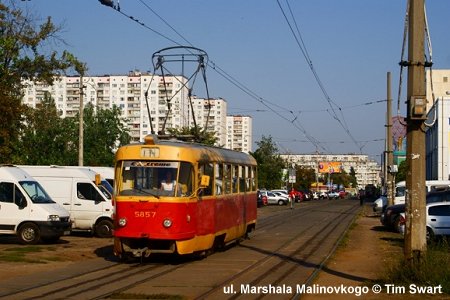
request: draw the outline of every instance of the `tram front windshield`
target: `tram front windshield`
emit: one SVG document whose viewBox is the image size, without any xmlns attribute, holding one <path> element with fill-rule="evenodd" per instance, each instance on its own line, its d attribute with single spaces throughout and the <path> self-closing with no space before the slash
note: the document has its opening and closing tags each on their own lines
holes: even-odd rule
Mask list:
<svg viewBox="0 0 450 300">
<path fill-rule="evenodd" d="M 189 196 L 192 192 L 192 165 L 185 162 L 161 161 L 122 161 L 122 174 L 119 185 L 119 195 L 136 196 L 153 196 L 158 197 L 162 196 L 177 197 L 184 197 Z"/>
</svg>

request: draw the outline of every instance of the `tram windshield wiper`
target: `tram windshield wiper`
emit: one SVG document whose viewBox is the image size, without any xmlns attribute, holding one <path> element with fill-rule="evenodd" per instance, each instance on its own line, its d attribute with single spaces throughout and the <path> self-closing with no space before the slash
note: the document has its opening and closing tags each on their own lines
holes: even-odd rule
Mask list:
<svg viewBox="0 0 450 300">
<path fill-rule="evenodd" d="M 152 190 L 137 188 L 133 188 L 133 191 L 137 191 L 143 194 L 150 195 L 155 197 L 159 199 L 160 197 L 160 195 L 156 194 L 160 192 L 157 190 L 154 192 L 152 192 Z"/>
</svg>

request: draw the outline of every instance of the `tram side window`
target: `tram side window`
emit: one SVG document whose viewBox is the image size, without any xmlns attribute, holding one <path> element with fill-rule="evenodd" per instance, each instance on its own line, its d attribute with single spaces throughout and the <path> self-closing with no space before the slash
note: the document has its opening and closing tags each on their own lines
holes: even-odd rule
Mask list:
<svg viewBox="0 0 450 300">
<path fill-rule="evenodd" d="M 212 195 L 213 191 L 213 184 L 214 172 L 214 168 L 212 163 L 207 163 L 205 164 L 200 164 L 199 167 L 199 178 L 203 175 L 207 175 L 210 177 L 209 186 L 204 189 L 203 190 L 202 195 L 206 196 L 211 195 Z"/>
<path fill-rule="evenodd" d="M 251 167 L 250 169 L 250 173 L 251 189 L 249 190 L 253 191 L 255 191 L 257 190 L 256 175 L 256 169 L 255 167 Z"/>
<path fill-rule="evenodd" d="M 216 164 L 215 165 L 215 194 L 217 195 L 221 195 L 223 192 L 223 165 L 220 163 Z"/>
<path fill-rule="evenodd" d="M 251 184 L 250 179 L 251 181 L 250 174 L 250 168 L 247 166 L 244 167 L 245 184 L 245 191 L 247 191 L 247 192 L 251 190 Z"/>
<path fill-rule="evenodd" d="M 194 171 L 192 165 L 189 163 L 185 162 L 181 162 L 180 170 L 179 175 L 179 183 L 178 188 L 181 190 L 178 190 L 176 195 L 186 196 L 190 196 L 192 193 L 193 179 L 193 175 Z"/>
<path fill-rule="evenodd" d="M 244 172 L 246 167 L 244 166 L 239 166 L 238 172 L 239 182 L 239 192 L 243 193 L 244 192 L 246 191 L 245 187 L 246 187 L 245 183 L 245 179 Z"/>
<path fill-rule="evenodd" d="M 238 183 L 239 185 L 238 178 L 238 174 L 239 174 L 238 170 L 239 166 L 234 166 L 233 164 L 232 169 L 232 193 L 237 193 L 238 191 Z"/>
<path fill-rule="evenodd" d="M 225 194 L 229 194 L 231 193 L 232 181 L 232 169 L 230 164 L 225 164 L 224 167 L 224 192 Z"/>
</svg>

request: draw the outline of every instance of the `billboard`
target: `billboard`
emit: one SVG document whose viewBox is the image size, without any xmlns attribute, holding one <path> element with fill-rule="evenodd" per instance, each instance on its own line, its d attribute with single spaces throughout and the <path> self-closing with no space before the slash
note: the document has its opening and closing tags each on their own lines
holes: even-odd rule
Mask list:
<svg viewBox="0 0 450 300">
<path fill-rule="evenodd" d="M 319 162 L 319 167 L 318 172 L 321 173 L 341 173 L 342 166 L 341 162 Z"/>
</svg>

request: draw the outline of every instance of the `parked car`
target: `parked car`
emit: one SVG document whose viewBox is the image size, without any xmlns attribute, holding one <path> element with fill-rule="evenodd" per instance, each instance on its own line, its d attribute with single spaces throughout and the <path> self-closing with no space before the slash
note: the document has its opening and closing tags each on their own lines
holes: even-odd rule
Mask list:
<svg viewBox="0 0 450 300">
<path fill-rule="evenodd" d="M 279 196 L 274 193 L 270 191 L 260 191 L 260 192 L 262 195 L 267 197 L 267 204 L 287 205 L 289 203 L 289 199 L 281 196 Z"/>
<path fill-rule="evenodd" d="M 405 204 L 395 204 L 397 205 L 392 205 L 387 207 L 385 211 L 381 214 L 380 220 L 381 224 L 388 228 L 396 230 L 398 228 L 400 220 L 400 214 L 405 212 Z"/>
<path fill-rule="evenodd" d="M 450 202 L 433 202 L 427 204 L 426 209 L 426 235 L 427 241 L 433 240 L 434 238 L 442 236 L 450 236 Z M 405 231 L 406 215 L 403 211 L 400 215 L 400 221 L 398 229 L 397 227 L 398 232 L 404 234 Z"/>
<path fill-rule="evenodd" d="M 381 213 L 386 209 L 387 205 L 387 196 L 385 195 L 381 195 L 378 199 L 373 202 L 373 211 L 376 213 Z"/>
<path fill-rule="evenodd" d="M 404 219 L 404 215 L 406 207 L 404 203 L 402 204 L 398 204 L 387 207 L 385 211 L 381 215 L 380 220 L 383 225 L 397 231 L 399 230 L 399 222 L 401 222 L 401 215 Z M 427 208 L 430 204 L 435 203 L 450 202 L 450 190 L 436 190 L 427 194 L 426 198 Z"/>
<path fill-rule="evenodd" d="M 262 194 L 258 189 L 257 194 L 257 207 L 267 206 L 265 205 L 269 204 L 267 202 L 267 196 Z"/>
<path fill-rule="evenodd" d="M 436 202 L 427 204 L 427 238 L 428 240 L 432 239 L 436 236 L 443 236 L 450 235 L 450 202 Z"/>
<path fill-rule="evenodd" d="M 328 199 L 338 199 L 339 197 L 339 192 L 333 191 L 331 191 L 327 193 L 328 197 Z"/>
<path fill-rule="evenodd" d="M 318 200 L 319 198 L 319 193 L 317 192 L 312 192 L 312 199 L 314 200 Z"/>
<path fill-rule="evenodd" d="M 326 191 L 323 191 L 319 192 L 319 197 L 320 199 L 324 199 L 328 198 L 328 193 Z"/>
</svg>

